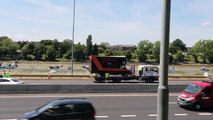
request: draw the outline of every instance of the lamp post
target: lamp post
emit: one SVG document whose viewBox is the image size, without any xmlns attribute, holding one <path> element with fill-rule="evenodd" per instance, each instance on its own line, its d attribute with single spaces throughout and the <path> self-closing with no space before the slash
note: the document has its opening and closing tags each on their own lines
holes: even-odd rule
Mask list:
<svg viewBox="0 0 213 120">
<path fill-rule="evenodd" d="M 171 0 L 163 0 L 162 18 L 162 29 L 160 54 L 160 75 L 158 91 L 157 109 L 157 120 L 168 120 L 168 91 L 169 93 L 168 86 L 168 50 L 169 42 L 170 24 L 170 12 Z"/>
<path fill-rule="evenodd" d="M 72 50 L 71 63 L 71 73 L 73 76 L 73 57 L 74 55 L 73 56 L 74 52 L 73 53 L 74 45 L 74 32 L 75 24 L 74 26 L 75 22 L 75 0 L 73 0 L 73 22 L 72 35 Z"/>
</svg>

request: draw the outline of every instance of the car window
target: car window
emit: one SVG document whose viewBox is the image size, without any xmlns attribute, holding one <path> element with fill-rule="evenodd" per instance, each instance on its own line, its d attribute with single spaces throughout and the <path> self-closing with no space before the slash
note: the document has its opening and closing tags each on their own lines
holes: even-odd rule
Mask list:
<svg viewBox="0 0 213 120">
<path fill-rule="evenodd" d="M 212 89 L 210 88 L 212 87 L 208 87 L 204 89 L 203 92 L 208 95 L 209 94 L 210 94 Z"/>
<path fill-rule="evenodd" d="M 10 79 L 15 82 L 19 82 L 19 81 L 15 79 Z"/>
<path fill-rule="evenodd" d="M 2 82 L 11 82 L 9 80 L 3 79 Z"/>
<path fill-rule="evenodd" d="M 48 115 L 55 115 L 53 116 L 57 115 L 61 115 L 64 114 L 64 110 L 63 106 L 55 106 L 51 108 L 50 108 L 43 112 L 50 114 Z"/>
<path fill-rule="evenodd" d="M 77 113 L 81 113 L 93 111 L 93 109 L 91 105 L 83 104 L 77 104 L 73 105 L 69 104 L 71 105 L 66 105 L 64 106 L 65 112 L 66 114 Z"/>
</svg>

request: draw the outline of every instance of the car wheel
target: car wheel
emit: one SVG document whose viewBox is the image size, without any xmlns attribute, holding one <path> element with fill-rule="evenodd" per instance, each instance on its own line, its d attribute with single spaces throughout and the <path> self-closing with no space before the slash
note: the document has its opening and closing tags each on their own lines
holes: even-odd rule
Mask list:
<svg viewBox="0 0 213 120">
<path fill-rule="evenodd" d="M 202 108 L 202 104 L 200 103 L 195 103 L 194 108 L 196 110 L 201 110 Z"/>
</svg>

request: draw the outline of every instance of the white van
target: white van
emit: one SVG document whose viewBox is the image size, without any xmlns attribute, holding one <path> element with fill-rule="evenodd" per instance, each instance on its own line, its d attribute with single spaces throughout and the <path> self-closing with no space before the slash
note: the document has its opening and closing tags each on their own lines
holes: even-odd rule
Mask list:
<svg viewBox="0 0 213 120">
<path fill-rule="evenodd" d="M 158 81 L 159 75 L 159 66 L 155 65 L 139 65 L 138 68 L 139 76 L 139 80 L 145 80 L 145 82 L 149 82 L 152 83 L 156 81 Z"/>
</svg>

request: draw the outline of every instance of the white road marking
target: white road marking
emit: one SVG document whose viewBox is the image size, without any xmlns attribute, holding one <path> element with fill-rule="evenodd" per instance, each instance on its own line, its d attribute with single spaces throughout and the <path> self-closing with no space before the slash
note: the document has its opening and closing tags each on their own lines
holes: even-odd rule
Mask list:
<svg viewBox="0 0 213 120">
<path fill-rule="evenodd" d="M 1 120 L 19 120 L 17 119 L 0 119 Z"/>
<path fill-rule="evenodd" d="M 198 113 L 199 115 L 204 116 L 209 116 L 213 114 L 211 113 Z"/>
<path fill-rule="evenodd" d="M 136 117 L 136 115 L 121 115 L 121 117 Z"/>
<path fill-rule="evenodd" d="M 156 114 L 149 114 L 148 116 L 152 117 L 156 117 L 158 115 Z"/>
<path fill-rule="evenodd" d="M 176 116 L 187 116 L 188 114 L 183 113 L 181 114 L 173 114 Z"/>
<path fill-rule="evenodd" d="M 108 118 L 108 116 L 95 116 L 95 118 Z"/>
</svg>

